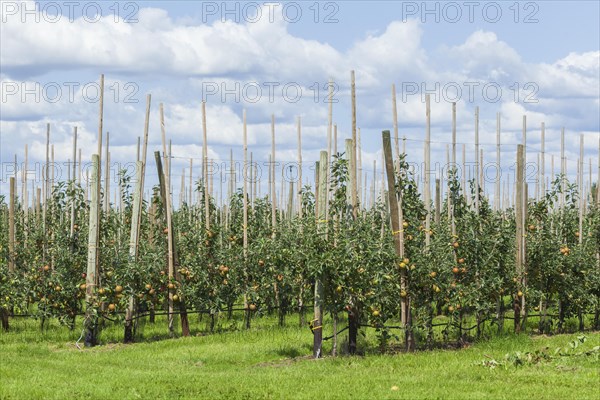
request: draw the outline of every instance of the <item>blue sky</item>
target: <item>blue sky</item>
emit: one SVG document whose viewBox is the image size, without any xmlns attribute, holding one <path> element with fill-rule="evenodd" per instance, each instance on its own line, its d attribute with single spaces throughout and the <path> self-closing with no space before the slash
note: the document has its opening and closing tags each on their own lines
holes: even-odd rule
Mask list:
<svg viewBox="0 0 600 400">
<path fill-rule="evenodd" d="M 29 143 L 30 159 L 40 161 L 45 157 L 45 125 L 49 121 L 57 160 L 69 159 L 72 128 L 78 126 L 84 161 L 90 160 L 97 134 L 97 104 L 81 88 L 93 89 L 101 72 L 106 75 L 105 130 L 111 131 L 111 158 L 122 163 L 134 160 L 136 137 L 142 134 L 145 94 L 153 94 L 149 151 L 161 149 L 158 122 L 158 103 L 165 103 L 167 133 L 173 141 L 175 159 L 173 169 L 179 176 L 191 158 L 201 157 L 200 101 L 207 98 L 209 157 L 226 161 L 230 147 L 241 160 L 241 109 L 248 110 L 249 143 L 256 159 L 266 161 L 270 150 L 270 115 L 275 114 L 279 160 L 295 160 L 295 120 L 301 115 L 303 126 L 303 157 L 313 162 L 326 144 L 327 114 L 324 88 L 331 77 L 337 84 L 333 114 L 341 139 L 350 135 L 349 86 L 350 69 L 357 72 L 358 125 L 361 129 L 364 172 L 372 170 L 373 159 L 380 165 L 381 129 L 391 129 L 391 84 L 397 87 L 400 136 L 406 136 L 409 160 L 421 162 L 425 117 L 422 90 L 432 90 L 432 159 L 445 161 L 450 122 L 450 103 L 458 87 L 462 92 L 458 102 L 458 142 L 467 143 L 467 159 L 471 160 L 475 106 L 480 107 L 480 135 L 482 143 L 495 143 L 495 113 L 501 112 L 503 130 L 502 169 L 508 171 L 514 159 L 514 144 L 520 141 L 522 115 L 528 115 L 528 160 L 535 161 L 539 147 L 541 121 L 546 123 L 548 172 L 551 153 L 558 157 L 560 128 L 565 126 L 570 176 L 574 175 L 580 134 L 585 135 L 585 162 L 592 160 L 594 175 L 597 170 L 597 152 L 600 127 L 600 5 L 594 1 L 558 2 L 404 2 L 382 1 L 292 2 L 274 3 L 274 21 L 267 18 L 269 8 L 262 3 L 260 20 L 253 20 L 252 8 L 243 2 L 228 2 L 227 7 L 236 10 L 222 21 L 224 2 L 140 2 L 102 3 L 101 15 L 94 21 L 94 3 L 80 2 L 69 22 L 66 3 L 56 2 L 58 9 L 37 2 L 38 15 L 20 13 L 35 4 L 2 1 L 0 33 L 0 77 L 2 84 L 0 127 L 1 161 L 23 156 L 24 143 Z M 484 145 L 486 161 L 493 161 L 494 147 Z M 67 94 L 69 82 L 78 83 L 71 100 Z M 467 99 L 469 85 L 475 84 L 473 101 Z M 473 4 L 473 21 L 469 21 L 469 4 Z M 422 16 L 423 6 L 436 11 Z M 267 93 L 270 84 L 274 89 L 272 102 Z M 122 21 L 131 14 L 138 22 Z M 457 9 L 463 16 L 453 23 Z M 58 86 L 61 91 L 58 98 L 53 91 Z M 257 86 L 262 95 L 252 96 Z M 294 20 L 298 8 L 303 14 Z M 25 94 L 27 87 L 37 94 Z M 302 91 L 297 102 L 293 94 Z M 81 9 L 89 10 L 85 19 Z M 499 87 L 501 95 L 492 95 Z"/>
</svg>

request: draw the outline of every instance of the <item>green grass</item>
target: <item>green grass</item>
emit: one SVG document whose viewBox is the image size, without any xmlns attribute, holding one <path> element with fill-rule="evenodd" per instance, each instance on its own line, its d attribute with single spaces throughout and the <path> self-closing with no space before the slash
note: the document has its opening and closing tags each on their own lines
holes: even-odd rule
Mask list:
<svg viewBox="0 0 600 400">
<path fill-rule="evenodd" d="M 124 345 L 116 343 L 123 336 L 120 326 L 108 326 L 102 334 L 104 345 L 91 349 L 78 350 L 74 345 L 81 332 L 59 327 L 54 319 L 42 334 L 36 321 L 11 319 L 11 333 L 0 333 L 0 399 L 309 399 L 598 399 L 600 391 L 599 362 L 593 357 L 567 357 L 533 365 L 491 369 L 475 364 L 489 357 L 501 361 L 506 353 L 518 351 L 536 351 L 548 345 L 552 350 L 576 338 L 576 334 L 545 337 L 508 335 L 481 342 L 464 349 L 425 351 L 410 354 L 327 357 L 319 360 L 310 359 L 312 336 L 308 328 L 297 328 L 297 318 L 289 318 L 286 328 L 278 328 L 274 318 L 255 319 L 251 331 L 233 331 L 204 335 L 198 328 L 206 326 L 206 316 L 200 324 L 195 316 L 191 319 L 194 337 L 162 340 L 166 330 L 164 320 L 142 326 L 143 343 Z M 586 333 L 588 340 L 581 348 L 588 349 L 600 344 L 600 333 Z M 374 331 L 369 329 L 361 345 L 372 349 L 376 344 Z"/>
</svg>

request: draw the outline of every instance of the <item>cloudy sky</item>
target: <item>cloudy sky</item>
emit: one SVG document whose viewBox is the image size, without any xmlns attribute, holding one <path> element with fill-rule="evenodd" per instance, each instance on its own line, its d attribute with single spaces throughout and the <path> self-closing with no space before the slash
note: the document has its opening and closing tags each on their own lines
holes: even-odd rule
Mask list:
<svg viewBox="0 0 600 400">
<path fill-rule="evenodd" d="M 372 174 L 374 159 L 380 171 L 382 129 L 392 129 L 391 84 L 396 85 L 400 137 L 406 137 L 407 157 L 416 164 L 422 160 L 425 129 L 425 91 L 431 94 L 432 160 L 442 162 L 446 160 L 446 145 L 450 138 L 452 100 L 457 102 L 458 142 L 466 144 L 467 160 L 473 159 L 475 106 L 480 108 L 480 139 L 486 162 L 495 160 L 496 113 L 501 113 L 503 179 L 508 176 L 521 135 L 523 114 L 527 116 L 528 161 L 535 161 L 540 150 L 540 124 L 546 122 L 546 171 L 550 171 L 551 155 L 555 155 L 555 171 L 559 169 L 560 129 L 565 128 L 569 172 L 574 177 L 579 150 L 579 135 L 584 134 L 586 170 L 591 159 L 594 181 L 597 172 L 600 123 L 600 10 L 598 1 L 506 2 L 424 2 L 360 1 L 247 3 L 243 2 L 25 2 L 1 1 L 0 49 L 1 85 L 0 141 L 3 183 L 12 172 L 9 161 L 23 158 L 25 144 L 29 145 L 30 162 L 45 160 L 46 123 L 50 123 L 56 163 L 70 159 L 73 127 L 77 127 L 84 161 L 88 161 L 96 148 L 98 129 L 98 85 L 100 73 L 105 75 L 104 132 L 110 132 L 112 162 L 123 163 L 135 161 L 137 137 L 143 134 L 146 94 L 152 94 L 149 140 L 149 176 L 154 170 L 152 151 L 161 149 L 158 104 L 164 103 L 166 132 L 173 144 L 173 176 L 176 183 L 192 157 L 198 176 L 202 147 L 201 101 L 207 101 L 208 156 L 217 161 L 228 160 L 231 148 L 237 161 L 242 159 L 242 109 L 247 110 L 249 143 L 255 161 L 267 161 L 270 150 L 270 118 L 275 114 L 278 161 L 296 161 L 296 118 L 302 118 L 303 156 L 307 164 L 318 159 L 318 151 L 326 147 L 327 123 L 327 81 L 335 81 L 333 119 L 338 128 L 339 142 L 351 135 L 350 70 L 356 71 L 357 123 L 361 130 L 363 172 Z"/>
</svg>

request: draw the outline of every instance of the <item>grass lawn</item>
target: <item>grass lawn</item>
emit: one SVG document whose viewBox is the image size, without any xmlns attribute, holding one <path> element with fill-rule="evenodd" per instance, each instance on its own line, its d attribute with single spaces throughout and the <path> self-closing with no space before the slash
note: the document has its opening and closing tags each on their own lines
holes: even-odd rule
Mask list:
<svg viewBox="0 0 600 400">
<path fill-rule="evenodd" d="M 11 333 L 0 333 L 0 399 L 316 399 L 600 399 L 600 364 L 594 356 L 564 357 L 532 365 L 489 368 L 476 364 L 489 357 L 501 361 L 506 353 L 533 351 L 549 346 L 550 352 L 576 338 L 577 334 L 543 337 L 510 335 L 475 344 L 465 349 L 425 351 L 410 354 L 327 357 L 319 360 L 310 359 L 312 338 L 308 328 L 299 328 L 295 319 L 290 318 L 287 328 L 276 328 L 274 318 L 255 319 L 251 331 L 234 331 L 205 335 L 196 330 L 193 337 L 154 341 L 166 330 L 164 321 L 158 319 L 155 325 L 145 324 L 142 330 L 144 341 L 133 345 L 117 344 L 123 334 L 120 327 L 108 327 L 101 338 L 105 344 L 92 349 L 79 350 L 73 345 L 81 333 L 58 326 L 55 320 L 43 334 L 35 321 L 11 320 Z M 587 340 L 579 349 L 588 350 L 600 344 L 600 333 L 586 333 Z M 370 329 L 364 343 L 375 343 L 374 332 Z M 192 317 L 192 326 L 198 326 L 197 317 Z"/>
</svg>

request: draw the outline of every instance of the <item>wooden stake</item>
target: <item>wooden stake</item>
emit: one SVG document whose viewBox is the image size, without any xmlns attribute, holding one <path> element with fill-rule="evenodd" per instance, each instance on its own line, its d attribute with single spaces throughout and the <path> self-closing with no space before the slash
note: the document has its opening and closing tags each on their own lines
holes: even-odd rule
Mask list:
<svg viewBox="0 0 600 400">
<path fill-rule="evenodd" d="M 324 294 L 323 279 L 322 275 L 318 275 L 315 280 L 314 305 L 314 316 L 312 329 L 314 337 L 313 346 L 313 357 L 318 358 L 322 357 L 323 323 L 323 316 Z M 320 234 L 327 233 L 327 220 L 326 207 L 322 206 L 327 200 L 327 182 L 326 184 L 328 165 L 328 155 L 326 151 L 321 151 L 319 165 L 319 193 L 318 191 L 319 204 L 321 204 L 317 218 L 317 224 Z"/>
<path fill-rule="evenodd" d="M 352 123 L 352 150 L 350 166 L 350 178 L 353 183 L 351 187 L 351 202 L 354 218 L 357 218 L 357 201 L 358 203 L 356 182 L 357 170 L 356 172 L 357 164 L 357 134 L 356 111 L 356 96 L 355 73 L 353 69 L 351 72 L 351 101 Z"/>
<path fill-rule="evenodd" d="M 397 104 L 396 95 L 396 89 L 395 84 L 392 84 L 392 103 L 393 125 L 394 137 L 395 153 L 398 158 L 400 154 L 399 149 L 398 122 Z"/>
<path fill-rule="evenodd" d="M 136 163 L 136 178 L 133 202 L 133 206 L 131 220 L 131 225 L 129 247 L 129 262 L 134 263 L 137 259 L 139 243 L 139 231 L 142 209 L 141 205 L 142 205 L 143 182 L 142 180 L 143 162 L 138 160 Z M 125 327 L 124 342 L 127 343 L 133 342 L 133 318 L 135 311 L 135 298 L 132 294 L 129 299 L 129 304 L 126 311 L 125 322 Z"/>
<path fill-rule="evenodd" d="M 522 284 L 524 276 L 524 236 L 525 232 L 524 225 L 524 174 L 524 147 L 522 144 L 517 146 L 517 161 L 515 182 L 516 186 L 515 203 L 516 238 L 517 249 L 516 250 L 516 274 L 519 280 L 520 284 L 518 289 L 522 292 L 521 295 L 524 296 Z M 521 323 L 520 319 L 521 313 L 521 299 L 516 294 L 514 305 L 514 326 L 515 332 L 519 332 L 521 328 Z"/>
<path fill-rule="evenodd" d="M 583 175 L 584 176 L 583 170 L 584 166 L 584 138 L 583 134 L 580 134 L 580 143 L 579 166 L 579 172 L 578 176 L 579 184 L 579 243 L 581 246 L 583 242 L 584 231 L 583 233 L 583 220 L 585 204 Z"/>
<path fill-rule="evenodd" d="M 15 271 L 16 260 L 15 245 L 15 201 L 16 181 L 15 177 L 10 177 L 9 182 L 9 214 L 8 218 L 9 220 L 9 247 L 8 268 L 11 273 Z"/>
<path fill-rule="evenodd" d="M 494 201 L 496 211 L 500 211 L 500 198 L 501 168 L 500 164 L 501 160 L 501 114 L 497 112 L 496 119 L 496 168 L 497 172 L 495 186 L 495 203 Z"/>
<path fill-rule="evenodd" d="M 86 320 L 85 325 L 87 332 L 85 339 L 85 347 L 91 347 L 97 345 L 97 327 L 96 323 L 97 319 L 94 301 L 96 291 L 98 267 L 97 263 L 98 259 L 99 211 L 99 186 L 98 188 L 100 159 L 95 153 L 92 157 L 92 175 L 90 184 L 91 190 L 91 198 L 89 216 L 88 252 L 87 263 L 86 286 Z"/>
<path fill-rule="evenodd" d="M 247 257 L 248 243 L 247 227 L 248 223 L 248 208 L 247 195 L 248 191 L 247 186 L 247 180 L 245 177 L 245 172 L 247 168 L 247 128 L 246 115 L 246 111 L 244 108 L 243 113 L 243 153 L 244 163 L 242 175 L 243 185 L 243 245 L 244 257 Z"/>
<path fill-rule="evenodd" d="M 164 203 L 166 208 L 165 212 L 168 234 L 168 257 L 167 261 L 168 267 L 168 277 L 170 281 L 174 279 L 174 260 L 172 228 L 171 212 L 172 212 L 170 187 L 171 188 L 169 173 L 164 173 L 165 189 L 165 194 Z M 164 108 L 162 103 L 160 103 L 159 108 L 160 115 L 161 135 L 162 141 L 164 162 L 166 171 L 170 171 L 170 160 L 167 151 L 167 147 L 164 117 Z M 168 304 L 168 326 L 169 332 L 172 336 L 174 333 L 173 318 L 173 291 L 169 289 Z"/>
<path fill-rule="evenodd" d="M 561 171 L 561 187 L 560 206 L 561 210 L 564 206 L 565 199 L 566 181 L 566 170 L 565 149 L 564 139 L 565 140 L 564 126 L 561 130 L 561 167 L 560 165 Z"/>
<path fill-rule="evenodd" d="M 387 177 L 388 195 L 388 200 L 390 211 L 392 230 L 396 255 L 402 260 L 404 257 L 404 237 L 402 207 L 402 193 L 397 199 L 394 171 L 390 132 L 386 130 L 382 132 L 383 144 L 383 152 L 385 160 L 385 169 Z M 400 270 L 401 276 L 401 291 L 400 295 L 401 307 L 401 319 L 405 334 L 405 342 L 407 351 L 414 351 L 414 339 L 411 327 L 410 309 L 410 305 L 407 292 L 408 281 L 407 272 L 408 266 Z"/>
<path fill-rule="evenodd" d="M 540 166 L 541 170 L 541 193 L 542 197 L 544 197 L 546 192 L 545 177 L 545 124 L 543 121 L 541 124 L 541 162 Z"/>
<path fill-rule="evenodd" d="M 431 124 L 430 115 L 430 95 L 426 94 L 426 136 L 425 134 L 424 160 L 425 164 L 424 169 L 424 199 L 426 212 L 425 241 L 426 248 L 428 248 L 430 244 L 431 214 L 431 204 L 430 181 L 430 171 L 431 167 L 430 156 L 430 128 Z M 391 188 L 387 187 L 391 190 Z"/>
<path fill-rule="evenodd" d="M 302 205 L 302 150 L 301 127 L 301 118 L 299 115 L 297 118 L 297 147 L 298 169 L 298 183 L 297 188 L 298 202 L 298 215 L 301 219 L 303 214 Z M 337 133 L 336 129 L 334 132 Z M 337 134 L 336 139 L 337 141 Z M 334 146 L 337 147 L 337 145 Z"/>
<path fill-rule="evenodd" d="M 271 172 L 271 219 L 272 234 L 275 238 L 275 233 L 277 221 L 276 212 L 276 195 L 275 190 L 276 186 L 275 169 L 275 124 L 274 114 L 271 115 L 271 158 L 270 162 Z"/>
<path fill-rule="evenodd" d="M 208 166 L 207 149 L 208 145 L 207 140 L 206 112 L 206 103 L 204 100 L 202 103 L 202 117 L 203 139 L 203 173 L 204 193 L 205 223 L 205 227 L 206 231 L 210 231 L 210 207 L 209 198 L 208 175 Z"/>
<path fill-rule="evenodd" d="M 76 164 L 75 159 L 76 161 L 77 141 L 77 127 L 75 125 L 73 135 L 73 155 L 72 176 L 72 180 L 73 178 L 72 184 L 74 188 L 74 186 L 76 171 Z M 70 236 L 73 237 L 74 235 L 74 229 L 76 213 L 75 212 L 75 202 L 73 197 L 72 200 L 71 211 L 70 232 Z"/>
<path fill-rule="evenodd" d="M 479 167 L 480 169 L 479 156 L 479 109 L 478 105 L 475 109 L 475 173 L 475 209 L 477 214 L 479 214 L 479 200 L 480 180 Z"/>
<path fill-rule="evenodd" d="M 105 189 L 104 198 L 104 211 L 107 216 L 110 210 L 110 171 L 110 167 L 109 162 L 110 164 L 109 139 L 110 135 L 108 131 L 106 134 L 105 164 L 105 186 L 104 191 Z"/>
</svg>

